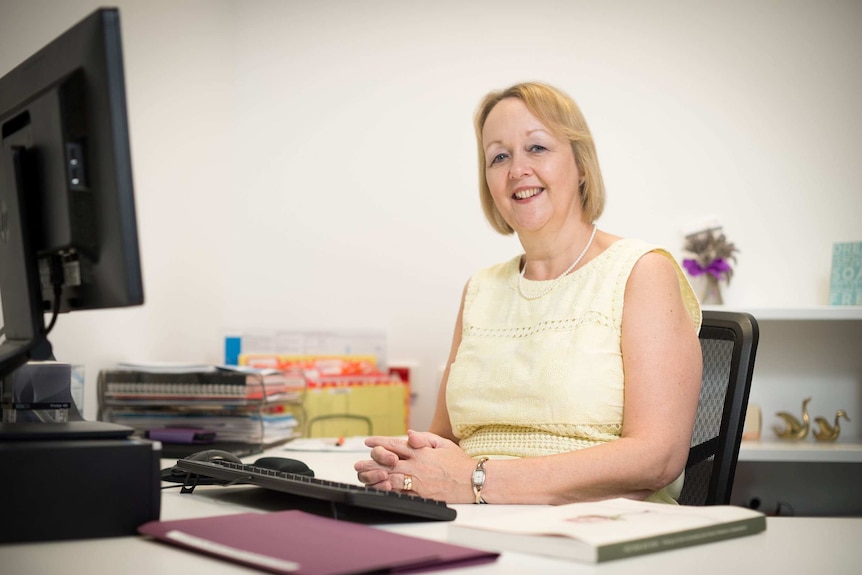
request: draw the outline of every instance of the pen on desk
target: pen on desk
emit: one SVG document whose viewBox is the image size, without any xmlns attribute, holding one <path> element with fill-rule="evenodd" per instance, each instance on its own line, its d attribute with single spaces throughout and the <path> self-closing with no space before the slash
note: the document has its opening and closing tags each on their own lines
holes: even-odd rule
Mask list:
<svg viewBox="0 0 862 575">
<path fill-rule="evenodd" d="M 336 440 L 335 445 L 336 447 L 340 447 L 344 445 L 345 440 L 343 436 L 341 437 L 340 437 Z"/>
</svg>

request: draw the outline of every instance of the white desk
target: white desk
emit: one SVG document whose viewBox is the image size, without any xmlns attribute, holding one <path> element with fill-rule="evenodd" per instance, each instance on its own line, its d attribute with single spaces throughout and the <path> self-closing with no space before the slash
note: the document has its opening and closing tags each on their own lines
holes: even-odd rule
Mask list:
<svg viewBox="0 0 862 575">
<path fill-rule="evenodd" d="M 601 575 L 643 573 L 725 575 L 738 573 L 777 574 L 805 573 L 856 574 L 862 572 L 862 518 L 810 518 L 770 517 L 765 533 L 747 537 L 594 565 L 549 559 L 525 554 L 505 553 L 494 563 L 468 568 L 442 571 L 454 574 L 596 573 Z M 0 545 L 0 573 L 5 575 L 96 574 L 164 575 L 205 573 L 209 575 L 248 574 L 261 572 L 137 537 L 121 537 L 75 541 Z M 249 507 L 235 502 L 235 495 L 249 494 L 253 488 L 245 487 L 198 487 L 193 495 L 180 494 L 178 489 L 163 490 L 161 518 L 165 520 L 209 516 L 248 511 Z M 363 454 L 352 452 L 333 453 L 289 452 L 277 449 L 266 454 L 302 459 L 314 469 L 318 477 L 352 483 L 356 481 L 352 465 Z M 447 522 L 427 522 L 383 527 L 404 534 L 440 540 L 446 540 Z M 459 519 L 503 513 L 513 510 L 512 506 L 457 505 Z M 165 460 L 165 468 L 174 462 Z"/>
</svg>

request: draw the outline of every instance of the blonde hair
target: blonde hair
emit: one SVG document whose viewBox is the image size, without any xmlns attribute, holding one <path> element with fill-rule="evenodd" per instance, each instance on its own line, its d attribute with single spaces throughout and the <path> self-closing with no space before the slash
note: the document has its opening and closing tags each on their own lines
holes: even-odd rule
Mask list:
<svg viewBox="0 0 862 575">
<path fill-rule="evenodd" d="M 559 137 L 567 139 L 571 144 L 576 163 L 583 179 L 580 187 L 584 221 L 592 222 L 599 218 L 603 211 L 605 202 L 605 189 L 593 138 L 581 111 L 572 98 L 560 90 L 544 83 L 518 83 L 504 90 L 490 92 L 482 101 L 475 115 L 474 120 L 478 149 L 479 167 L 479 188 L 481 204 L 485 215 L 492 227 L 501 234 L 510 235 L 514 231 L 503 218 L 493 201 L 486 177 L 482 132 L 488 116 L 497 103 L 507 98 L 516 98 L 524 103 L 528 111 Z"/>
</svg>

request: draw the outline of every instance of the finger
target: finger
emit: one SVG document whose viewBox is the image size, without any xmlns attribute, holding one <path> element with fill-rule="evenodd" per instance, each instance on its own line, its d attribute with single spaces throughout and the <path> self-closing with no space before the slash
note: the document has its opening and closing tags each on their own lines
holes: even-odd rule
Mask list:
<svg viewBox="0 0 862 575">
<path fill-rule="evenodd" d="M 372 454 L 376 448 L 382 448 L 395 454 L 398 458 L 405 459 L 411 456 L 411 449 L 408 445 L 406 440 L 400 438 L 392 437 L 376 436 L 365 439 L 366 446 L 372 447 Z"/>
<path fill-rule="evenodd" d="M 376 446 L 371 451 L 372 460 L 381 466 L 391 469 L 396 465 L 400 458 L 397 454 L 381 446 Z"/>
<path fill-rule="evenodd" d="M 385 482 L 390 482 L 389 474 L 383 470 L 375 469 L 376 470 L 363 471 L 357 472 L 357 477 L 361 483 L 371 486 Z"/>
<path fill-rule="evenodd" d="M 389 436 L 372 436 L 368 437 L 364 440 L 364 444 L 369 447 L 382 446 L 387 447 L 391 445 L 396 442 L 402 442 L 405 440 Z"/>
<path fill-rule="evenodd" d="M 441 437 L 435 434 L 428 432 L 419 432 L 410 430 L 408 433 L 408 438 L 407 440 L 408 446 L 414 449 L 425 447 L 437 448 L 442 446 L 442 444 L 445 440 Z"/>
<path fill-rule="evenodd" d="M 377 489 L 385 491 L 394 491 L 395 489 L 389 480 L 384 481 L 372 484 L 366 484 L 366 487 Z"/>
<path fill-rule="evenodd" d="M 380 465 L 376 461 L 370 460 L 361 460 L 354 463 L 354 470 L 358 472 L 362 472 L 374 470 L 382 470 Z"/>
<path fill-rule="evenodd" d="M 432 447 L 427 437 L 423 434 L 412 430 L 408 430 L 408 435 L 407 442 L 408 446 L 414 449 L 417 449 L 425 447 Z"/>
</svg>

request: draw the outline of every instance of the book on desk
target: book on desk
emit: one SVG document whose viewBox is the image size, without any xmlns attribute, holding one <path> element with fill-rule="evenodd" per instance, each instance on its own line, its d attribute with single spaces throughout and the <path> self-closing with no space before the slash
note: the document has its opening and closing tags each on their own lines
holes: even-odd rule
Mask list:
<svg viewBox="0 0 862 575">
<path fill-rule="evenodd" d="M 755 534 L 766 530 L 765 514 L 746 508 L 731 506 L 682 506 L 617 498 L 608 500 L 547 507 L 490 518 L 461 521 L 448 526 L 450 541 L 486 549 L 524 552 L 586 562 L 595 563 Z"/>
</svg>

